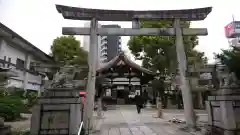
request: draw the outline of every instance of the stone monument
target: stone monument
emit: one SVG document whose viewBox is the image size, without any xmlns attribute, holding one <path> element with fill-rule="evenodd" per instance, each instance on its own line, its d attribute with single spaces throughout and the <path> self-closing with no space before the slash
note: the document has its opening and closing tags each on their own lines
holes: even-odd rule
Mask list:
<svg viewBox="0 0 240 135">
<path fill-rule="evenodd" d="M 239 118 L 240 110 L 240 89 L 239 85 L 237 85 L 236 81 L 237 81 L 235 76 L 234 73 L 229 73 L 228 69 L 227 68 L 222 66 L 218 66 L 217 69 L 220 83 L 219 84 L 219 89 L 216 89 L 218 90 L 212 92 L 211 96 L 208 97 L 208 101 L 206 101 L 206 108 L 208 112 L 209 129 L 212 135 L 240 135 L 240 116 Z"/>
<path fill-rule="evenodd" d="M 80 85 L 83 89 L 85 85 L 85 80 L 74 80 L 74 78 L 78 69 L 72 66 L 66 66 L 61 68 L 60 68 L 59 72 L 57 72 L 52 81 L 51 85 L 46 89 L 38 100 L 37 105 L 33 109 L 33 113 L 31 121 L 31 127 L 30 132 L 34 135 L 50 135 L 54 134 L 61 135 L 75 135 L 78 133 L 78 129 L 82 120 L 81 119 L 81 112 L 82 108 L 81 100 L 79 96 L 79 91 L 81 90 Z M 79 83 L 74 83 L 77 81 Z"/>
</svg>

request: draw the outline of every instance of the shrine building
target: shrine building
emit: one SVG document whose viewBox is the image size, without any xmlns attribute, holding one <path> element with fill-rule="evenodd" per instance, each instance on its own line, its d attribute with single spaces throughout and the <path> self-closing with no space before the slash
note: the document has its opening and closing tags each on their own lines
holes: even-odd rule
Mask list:
<svg viewBox="0 0 240 135">
<path fill-rule="evenodd" d="M 140 66 L 134 62 L 129 59 L 123 52 L 121 52 L 110 61 L 98 69 L 97 72 L 98 77 L 100 76 L 104 78 L 104 82 L 101 84 L 101 88 L 104 89 L 103 97 L 107 97 L 112 99 L 113 103 L 118 104 L 129 104 L 133 103 L 132 100 L 138 92 L 141 96 L 147 93 L 143 86 L 147 85 L 150 81 L 154 79 L 155 73 L 147 69 Z"/>
</svg>

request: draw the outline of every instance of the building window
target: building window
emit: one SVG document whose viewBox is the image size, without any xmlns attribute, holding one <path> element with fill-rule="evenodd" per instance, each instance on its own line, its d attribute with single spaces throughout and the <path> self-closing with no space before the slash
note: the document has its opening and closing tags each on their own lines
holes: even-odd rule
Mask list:
<svg viewBox="0 0 240 135">
<path fill-rule="evenodd" d="M 11 62 L 11 58 L 8 58 L 8 66 L 7 66 L 9 69 Z"/>
<path fill-rule="evenodd" d="M 36 72 L 36 67 L 39 67 L 40 65 L 40 63 L 34 62 L 30 62 L 30 65 L 29 70 L 35 72 Z"/>
<path fill-rule="evenodd" d="M 24 60 L 22 60 L 18 58 L 17 57 L 16 64 L 16 68 L 19 69 L 24 69 L 25 65 L 24 67 L 25 63 Z"/>
<path fill-rule="evenodd" d="M 4 67 L 5 67 L 6 60 L 6 56 L 4 56 L 3 68 Z"/>
<path fill-rule="evenodd" d="M 29 70 L 31 71 L 35 71 L 34 62 L 30 62 L 30 65 Z"/>
</svg>

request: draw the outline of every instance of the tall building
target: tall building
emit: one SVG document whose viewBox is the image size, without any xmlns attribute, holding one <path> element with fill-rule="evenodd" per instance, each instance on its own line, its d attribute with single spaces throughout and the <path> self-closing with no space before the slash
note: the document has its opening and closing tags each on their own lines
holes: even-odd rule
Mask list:
<svg viewBox="0 0 240 135">
<path fill-rule="evenodd" d="M 83 41 L 82 46 L 85 51 L 89 52 L 90 46 L 90 36 L 83 36 Z M 97 66 L 98 68 L 101 64 L 100 57 L 100 52 L 101 38 L 102 37 L 98 36 L 98 40 L 97 45 L 98 49 L 97 56 Z M 84 25 L 84 27 L 90 27 L 90 22 L 86 22 Z M 98 28 L 101 28 L 101 24 L 98 23 Z"/>
<path fill-rule="evenodd" d="M 121 38 L 120 36 L 116 36 L 112 35 L 110 36 L 101 36 L 100 54 L 100 59 L 101 63 L 105 63 L 111 61 L 121 50 Z M 102 25 L 102 28 L 120 28 L 120 26 L 118 25 L 112 24 L 114 25 Z"/>
</svg>

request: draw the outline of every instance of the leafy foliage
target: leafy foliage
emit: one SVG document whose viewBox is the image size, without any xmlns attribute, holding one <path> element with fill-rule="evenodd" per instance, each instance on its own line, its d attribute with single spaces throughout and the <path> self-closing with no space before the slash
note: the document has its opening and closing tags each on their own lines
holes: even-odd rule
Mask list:
<svg viewBox="0 0 240 135">
<path fill-rule="evenodd" d="M 63 36 L 59 37 L 58 36 L 55 40 L 54 38 L 53 44 L 51 47 L 51 54 L 55 60 L 57 62 L 62 63 L 65 65 L 87 65 L 88 61 L 87 56 L 87 52 L 83 50 L 80 46 L 80 41 L 78 40 L 73 36 Z"/>
<path fill-rule="evenodd" d="M 128 43 L 128 46 L 135 58 L 139 60 L 142 60 L 142 65 L 147 68 L 151 69 L 155 71 L 158 70 L 161 72 L 163 72 L 165 68 L 170 72 L 175 71 L 177 66 L 176 52 L 175 41 L 175 36 L 134 36 L 136 37 L 131 37 Z M 206 63 L 207 60 L 203 52 L 199 52 L 193 49 L 198 45 L 198 37 L 196 36 L 184 36 L 183 38 L 186 53 L 189 65 L 192 65 L 196 63 L 202 63 L 200 64 Z M 172 22 L 168 21 L 149 21 L 145 22 L 141 22 L 141 27 L 148 28 L 167 28 L 172 27 Z M 191 23 L 187 22 L 181 22 L 182 27 L 189 27 Z"/>
<path fill-rule="evenodd" d="M 6 121 L 12 121 L 20 118 L 20 113 L 28 113 L 30 108 L 36 103 L 38 96 L 38 92 L 29 90 L 27 91 L 26 96 L 23 96 L 24 91 L 25 92 L 23 89 L 15 88 L 8 88 L 7 93 L 6 91 L 4 95 L 4 91 L 0 91 L 0 106 L 3 108 L 0 108 L 0 117 L 4 117 Z M 27 101 L 28 102 L 23 102 L 23 101 Z"/>
<path fill-rule="evenodd" d="M 240 60 L 240 50 L 236 48 L 232 48 L 230 49 L 224 50 L 223 49 L 221 53 L 215 55 L 216 59 L 220 60 L 222 64 L 226 65 L 229 68 L 230 72 L 234 72 L 239 80 L 240 78 L 240 64 L 239 66 Z"/>
<path fill-rule="evenodd" d="M 135 37 L 131 37 L 128 43 L 128 46 L 131 52 L 135 57 L 138 60 L 142 60 L 142 66 L 151 70 L 156 71 L 158 70 L 160 73 L 168 74 L 173 73 L 176 71 L 177 67 L 176 44 L 175 46 L 175 36 L 133 36 Z M 199 52 L 193 49 L 198 45 L 198 37 L 196 36 L 183 36 L 184 47 L 186 54 L 187 62 L 188 65 L 205 64 L 207 61 L 206 57 L 204 57 L 204 53 L 203 52 Z M 171 21 L 144 21 L 142 22 L 141 23 L 141 27 L 144 28 L 168 28 L 173 27 Z M 162 79 L 158 80 L 154 80 L 152 83 L 154 92 L 159 93 L 163 104 L 167 104 L 165 102 L 166 97 L 164 83 Z M 191 27 L 190 26 L 190 22 L 181 22 L 181 26 L 187 28 Z M 167 71 L 167 73 L 165 69 L 169 69 Z"/>
<path fill-rule="evenodd" d="M 29 133 L 31 132 L 30 131 L 14 131 L 13 130 L 12 135 L 33 135 Z"/>
<path fill-rule="evenodd" d="M 3 119 L 7 121 L 12 121 L 17 119 L 21 117 L 21 115 L 20 115 L 24 108 L 25 108 L 23 103 L 20 98 L 13 98 L 10 96 L 4 96 L 6 97 L 1 97 L 0 100 L 0 117 L 1 117 L 5 118 Z"/>
</svg>

